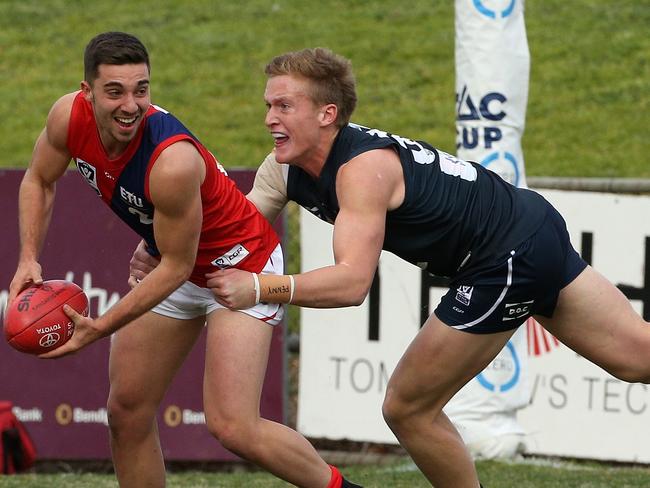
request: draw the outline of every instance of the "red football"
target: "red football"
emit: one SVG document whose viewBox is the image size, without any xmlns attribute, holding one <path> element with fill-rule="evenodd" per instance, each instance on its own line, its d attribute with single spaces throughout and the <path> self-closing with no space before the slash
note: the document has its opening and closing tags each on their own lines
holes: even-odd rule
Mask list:
<svg viewBox="0 0 650 488">
<path fill-rule="evenodd" d="M 39 285 L 34 285 L 22 291 L 6 309 L 4 324 L 4 331 L 7 342 L 13 347 L 19 351 L 31 354 L 41 354 L 61 346 L 70 339 L 74 331 L 74 324 L 63 311 L 63 305 L 67 304 L 84 316 L 88 316 L 88 299 L 82 289 L 74 283 L 63 280 L 48 280 Z"/>
</svg>

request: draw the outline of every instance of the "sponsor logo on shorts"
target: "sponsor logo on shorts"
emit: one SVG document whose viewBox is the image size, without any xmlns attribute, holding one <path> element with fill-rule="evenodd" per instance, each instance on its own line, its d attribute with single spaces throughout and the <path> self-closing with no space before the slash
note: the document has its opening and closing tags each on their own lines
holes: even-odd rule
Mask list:
<svg viewBox="0 0 650 488">
<path fill-rule="evenodd" d="M 533 300 L 523 302 L 510 304 L 508 303 L 505 304 L 503 320 L 504 321 L 519 319 L 530 315 L 530 308 L 534 302 Z"/>
<path fill-rule="evenodd" d="M 250 253 L 243 245 L 239 244 L 229 250 L 228 252 L 212 261 L 211 264 L 218 267 L 223 269 L 228 268 L 234 266 L 240 262 L 250 254 Z"/>
<path fill-rule="evenodd" d="M 456 299 L 458 301 L 466 306 L 470 305 L 471 298 L 473 291 L 473 286 L 462 285 L 457 288 Z"/>
</svg>

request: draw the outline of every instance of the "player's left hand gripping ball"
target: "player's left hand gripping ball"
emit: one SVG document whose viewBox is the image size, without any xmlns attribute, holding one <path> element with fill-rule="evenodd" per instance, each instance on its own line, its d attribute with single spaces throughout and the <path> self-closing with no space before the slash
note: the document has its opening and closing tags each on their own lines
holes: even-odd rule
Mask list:
<svg viewBox="0 0 650 488">
<path fill-rule="evenodd" d="M 14 348 L 25 353 L 38 355 L 55 349 L 67 342 L 72 337 L 74 330 L 74 322 L 63 312 L 63 305 L 67 304 L 80 314 L 87 316 L 89 310 L 87 297 L 81 288 L 74 283 L 63 280 L 48 280 L 39 285 L 34 285 L 22 291 L 8 307 L 5 314 L 4 329 L 6 340 Z"/>
</svg>

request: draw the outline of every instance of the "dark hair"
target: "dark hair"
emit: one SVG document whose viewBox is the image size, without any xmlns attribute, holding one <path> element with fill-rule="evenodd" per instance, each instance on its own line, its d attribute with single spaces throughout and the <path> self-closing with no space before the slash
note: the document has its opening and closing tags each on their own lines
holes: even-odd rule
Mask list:
<svg viewBox="0 0 650 488">
<path fill-rule="evenodd" d="M 88 44 L 85 49 L 84 56 L 84 76 L 86 81 L 91 82 L 97 78 L 99 65 L 104 64 L 114 65 L 135 64 L 145 63 L 150 72 L 150 65 L 148 53 L 144 45 L 135 36 L 121 32 L 105 32 L 94 37 Z"/>
<path fill-rule="evenodd" d="M 276 57 L 266 66 L 265 73 L 270 77 L 281 75 L 297 75 L 305 78 L 311 82 L 311 98 L 317 104 L 335 104 L 338 108 L 336 125 L 339 129 L 347 124 L 356 106 L 357 98 L 355 87 L 355 81 L 350 61 L 342 56 L 336 54 L 326 48 L 313 48 L 284 54 Z"/>
</svg>

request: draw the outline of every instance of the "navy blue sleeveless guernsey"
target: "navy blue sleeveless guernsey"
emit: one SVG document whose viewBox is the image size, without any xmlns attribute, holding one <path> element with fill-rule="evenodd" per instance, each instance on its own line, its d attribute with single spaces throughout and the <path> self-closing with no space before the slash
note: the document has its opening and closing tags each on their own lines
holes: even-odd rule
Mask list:
<svg viewBox="0 0 650 488">
<path fill-rule="evenodd" d="M 336 175 L 341 166 L 360 154 L 375 149 L 392 148 L 397 152 L 402 166 L 405 183 L 405 197 L 400 207 L 387 213 L 383 249 L 425 269 L 434 275 L 458 278 L 475 270 L 490 260 L 504 256 L 534 233 L 541 225 L 546 215 L 547 202 L 538 194 L 530 190 L 517 188 L 502 180 L 499 176 L 475 163 L 460 160 L 423 142 L 406 139 L 396 135 L 350 123 L 339 131 L 320 176 L 316 180 L 296 166 L 289 166 L 287 196 L 323 220 L 334 223 L 339 209 L 336 193 Z"/>
</svg>

